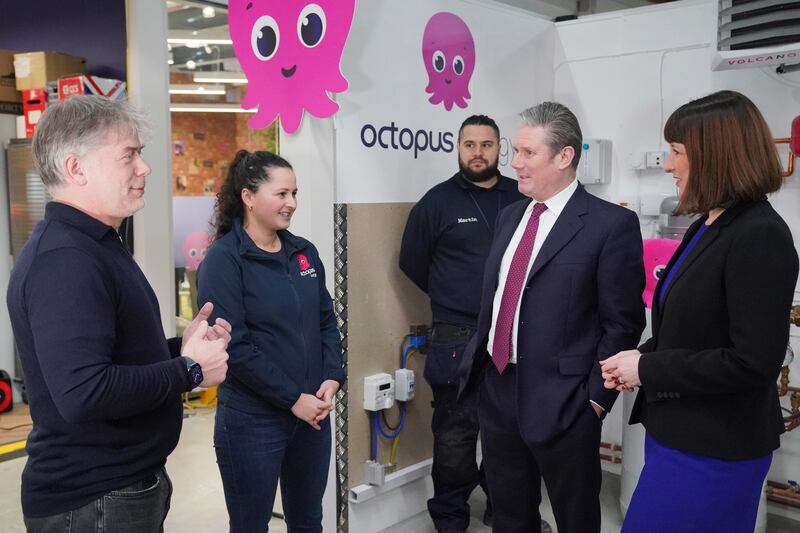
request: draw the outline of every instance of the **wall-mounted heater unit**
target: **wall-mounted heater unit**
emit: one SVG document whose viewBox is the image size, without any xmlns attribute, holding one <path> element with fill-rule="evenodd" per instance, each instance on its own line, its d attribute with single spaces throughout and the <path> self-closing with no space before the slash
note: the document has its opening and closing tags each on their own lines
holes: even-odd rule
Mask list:
<svg viewBox="0 0 800 533">
<path fill-rule="evenodd" d="M 800 64 L 800 0 L 718 0 L 717 21 L 717 44 L 711 70 L 720 70 Z"/>
</svg>

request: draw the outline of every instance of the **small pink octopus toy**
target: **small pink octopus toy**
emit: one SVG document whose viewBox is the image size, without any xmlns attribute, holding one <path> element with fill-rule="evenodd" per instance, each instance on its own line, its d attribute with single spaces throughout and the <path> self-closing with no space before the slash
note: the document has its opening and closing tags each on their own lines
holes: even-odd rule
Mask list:
<svg viewBox="0 0 800 533">
<path fill-rule="evenodd" d="M 242 109 L 258 109 L 248 122 L 252 128 L 260 129 L 272 124 L 278 115 L 283 129 L 289 133 L 295 132 L 300 124 L 305 109 L 314 117 L 325 118 L 337 113 L 339 106 L 327 94 L 346 91 L 348 83 L 340 71 L 340 63 L 344 46 L 350 30 L 355 7 L 355 0 L 317 0 L 311 3 L 300 0 L 229 0 L 229 27 L 235 53 L 248 81 L 247 93 L 242 102 Z"/>
<path fill-rule="evenodd" d="M 196 271 L 202 261 L 205 257 L 208 248 L 211 242 L 211 236 L 205 232 L 192 232 L 184 239 L 183 246 L 183 255 L 186 262 L 186 269 L 189 271 Z"/>
<path fill-rule="evenodd" d="M 651 309 L 656 285 L 663 274 L 669 261 L 674 253 L 680 245 L 680 241 L 671 239 L 643 239 L 643 256 L 646 279 L 645 289 L 642 296 L 646 307 Z"/>
</svg>

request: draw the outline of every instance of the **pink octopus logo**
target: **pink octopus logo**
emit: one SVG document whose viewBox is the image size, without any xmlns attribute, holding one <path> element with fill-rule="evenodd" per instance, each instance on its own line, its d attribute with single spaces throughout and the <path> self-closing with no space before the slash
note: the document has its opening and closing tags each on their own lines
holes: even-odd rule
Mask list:
<svg viewBox="0 0 800 533">
<path fill-rule="evenodd" d="M 298 264 L 300 268 L 301 271 L 305 271 L 309 269 L 310 267 L 310 263 L 307 258 L 304 254 L 298 254 L 297 256 Z"/>
<path fill-rule="evenodd" d="M 433 95 L 428 99 L 431 104 L 436 105 L 443 102 L 446 110 L 450 111 L 454 104 L 461 108 L 467 108 L 467 100 L 471 98 L 469 85 L 475 65 L 476 54 L 473 36 L 464 21 L 454 14 L 447 12 L 439 12 L 432 16 L 425 28 L 423 36 L 422 53 L 429 80 L 426 92 Z"/>
<path fill-rule="evenodd" d="M 279 114 L 283 129 L 289 133 L 297 131 L 305 109 L 314 117 L 325 118 L 337 112 L 339 107 L 327 94 L 342 92 L 349 86 L 340 69 L 341 58 L 351 25 L 355 7 L 355 0 L 317 0 L 313 3 L 299 1 L 261 0 L 229 0 L 229 25 L 235 53 L 249 82 L 247 93 L 241 104 L 244 109 L 258 108 L 256 114 L 248 121 L 251 127 L 258 129 L 269 126 Z"/>
</svg>

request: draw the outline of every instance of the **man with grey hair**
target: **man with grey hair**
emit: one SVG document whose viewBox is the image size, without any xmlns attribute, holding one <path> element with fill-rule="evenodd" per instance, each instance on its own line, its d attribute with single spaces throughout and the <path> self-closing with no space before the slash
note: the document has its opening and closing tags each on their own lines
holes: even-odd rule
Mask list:
<svg viewBox="0 0 800 533">
<path fill-rule="evenodd" d="M 466 350 L 461 369 L 460 392 L 479 385 L 479 415 L 484 463 L 494 511 L 494 531 L 506 533 L 527 533 L 540 531 L 541 480 L 545 483 L 560 533 L 600 532 L 599 494 L 601 481 L 599 458 L 600 419 L 613 405 L 617 394 L 604 388 L 597 362 L 638 343 L 645 323 L 642 293 L 645 284 L 640 227 L 635 213 L 589 194 L 575 179 L 582 146 L 582 134 L 576 116 L 562 104 L 546 102 L 522 112 L 523 125 L 517 130 L 512 165 L 518 176 L 520 192 L 529 197 L 504 209 L 499 217 L 485 269 L 477 331 Z"/>
<path fill-rule="evenodd" d="M 22 478 L 22 508 L 28 532 L 74 531 L 161 532 L 173 489 L 163 465 L 177 443 L 182 423 L 182 394 L 196 386 L 215 386 L 225 378 L 230 325 L 221 318 L 210 328 L 206 321 L 213 308 L 207 303 L 181 338 L 165 339 L 156 296 L 117 233 L 122 220 L 144 207 L 145 178 L 151 171 L 141 154 L 144 118 L 128 104 L 93 96 L 77 96 L 48 108 L 37 127 L 33 142 L 34 161 L 54 201 L 47 204 L 44 220 L 37 225 L 18 258 L 9 283 L 7 303 L 27 385 L 33 428 L 26 445 L 28 457 Z"/>
</svg>

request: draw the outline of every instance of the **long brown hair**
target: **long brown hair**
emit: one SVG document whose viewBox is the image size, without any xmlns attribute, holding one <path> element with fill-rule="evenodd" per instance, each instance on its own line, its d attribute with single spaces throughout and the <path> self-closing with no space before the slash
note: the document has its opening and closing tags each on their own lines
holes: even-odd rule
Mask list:
<svg viewBox="0 0 800 533">
<path fill-rule="evenodd" d="M 715 208 L 726 208 L 739 203 L 760 200 L 767 194 L 778 190 L 783 183 L 782 170 L 775 145 L 767 123 L 752 101 L 738 92 L 726 90 L 717 92 L 685 104 L 672 113 L 665 125 L 664 135 L 667 142 L 676 142 L 685 145 L 690 167 L 689 177 L 680 198 L 677 213 L 683 214 L 707 212 Z"/>
</svg>

